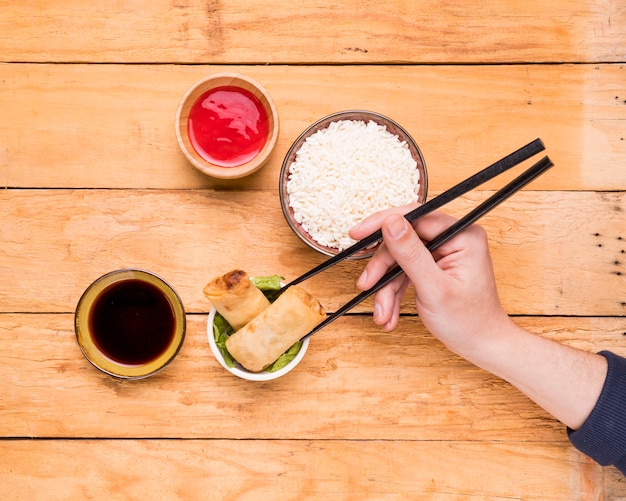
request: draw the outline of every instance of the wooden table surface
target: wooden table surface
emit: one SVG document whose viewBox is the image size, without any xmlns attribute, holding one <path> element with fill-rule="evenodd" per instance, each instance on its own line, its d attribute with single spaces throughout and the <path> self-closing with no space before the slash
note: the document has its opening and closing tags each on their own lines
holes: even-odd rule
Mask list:
<svg viewBox="0 0 626 501">
<path fill-rule="evenodd" d="M 207 303 L 201 289 L 211 277 L 239 266 L 256 275 L 279 273 L 291 279 L 324 259 L 295 238 L 282 217 L 277 187 L 279 168 L 289 145 L 307 125 L 330 112 L 365 108 L 393 117 L 412 133 L 427 160 L 430 197 L 539 136 L 556 167 L 483 220 L 489 236 L 502 302 L 519 323 L 540 335 L 588 350 L 609 349 L 626 356 L 626 9 L 620 0 L 470 2 L 410 0 L 321 2 L 156 0 L 140 2 L 126 1 L 0 1 L 0 499 L 156 499 L 303 500 L 494 499 L 563 500 L 626 499 L 626 481 L 615 469 L 598 466 L 570 446 L 563 426 L 509 385 L 446 351 L 424 328 L 407 298 L 399 328 L 387 334 L 372 324 L 370 300 L 316 335 L 302 364 L 286 377 L 267 383 L 246 382 L 228 374 L 213 358 L 206 340 Z M 181 295 L 187 312 L 187 337 L 178 358 L 160 374 L 141 381 L 118 381 L 95 370 L 81 354 L 73 330 L 74 309 L 82 292 L 98 276 L 121 267 L 142 267 L 165 277 Z M 246 180 L 215 181 L 194 170 L 177 147 L 173 120 L 180 97 L 200 77 L 231 70 L 259 80 L 273 96 L 280 115 L 280 138 L 268 165 Z M 355 282 L 363 263 L 351 261 L 311 280 L 306 286 L 331 312 L 356 293 Z M 498 181 L 450 206 L 451 214 L 460 215 L 500 186 Z"/>
</svg>

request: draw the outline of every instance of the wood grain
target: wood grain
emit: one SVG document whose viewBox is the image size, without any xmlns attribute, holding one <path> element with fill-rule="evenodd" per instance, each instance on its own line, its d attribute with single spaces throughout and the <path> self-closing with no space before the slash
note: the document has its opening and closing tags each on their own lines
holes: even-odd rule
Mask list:
<svg viewBox="0 0 626 501">
<path fill-rule="evenodd" d="M 436 2 L 425 0 L 388 0 L 382 9 L 378 2 L 326 2 L 315 0 L 287 3 L 276 0 L 251 0 L 235 2 L 172 0 L 144 2 L 109 2 L 102 4 L 55 0 L 46 2 L 3 2 L 0 11 L 0 54 L 3 61 L 34 62 L 231 63 L 354 63 L 423 62 L 434 63 L 597 62 L 624 61 L 626 14 L 619 0 L 573 2 L 558 0 L 548 3 L 504 1 L 500 2 Z"/>
<path fill-rule="evenodd" d="M 565 501 L 603 499 L 602 469 L 565 444 L 477 442 L 348 441 L 300 440 L 296 441 L 132 440 L 78 440 L 68 441 L 0 441 L 0 496 L 5 500 L 39 498 L 45 492 L 47 499 L 101 499 L 118 500 L 147 499 L 190 500 L 220 499 L 255 500 L 261 499 L 308 500 L 326 499 L 345 500 L 454 499 L 561 500 Z"/>
<path fill-rule="evenodd" d="M 254 383 L 236 378 L 219 366 L 210 351 L 206 337 L 206 315 L 189 315 L 187 336 L 180 354 L 164 371 L 143 381 L 120 381 L 103 374 L 89 364 L 76 345 L 72 314 L 1 314 L 0 319 L 0 438 L 194 438 L 235 439 L 491 441 L 541 443 L 561 443 L 567 440 L 564 427 L 510 385 L 453 355 L 429 334 L 414 316 L 403 318 L 400 327 L 392 333 L 382 333 L 365 314 L 340 319 L 312 338 L 310 348 L 300 365 L 288 375 L 272 382 Z M 519 324 L 540 335 L 588 351 L 607 349 L 625 356 L 626 318 L 520 317 Z"/>
<path fill-rule="evenodd" d="M 407 296 L 398 330 L 385 334 L 371 322 L 371 299 L 315 336 L 303 362 L 286 377 L 267 383 L 250 383 L 230 375 L 213 359 L 206 338 L 207 301 L 200 292 L 207 279 L 235 267 L 293 278 L 324 259 L 292 235 L 279 208 L 277 177 L 287 149 L 304 128 L 325 114 L 348 109 L 371 109 L 396 119 L 415 137 L 427 162 L 430 198 L 534 138 L 543 138 L 555 168 L 485 218 L 501 300 L 520 325 L 542 336 L 588 351 L 611 350 L 626 357 L 625 241 L 626 133 L 626 10 L 621 0 L 467 2 L 411 0 L 320 2 L 155 0 L 148 2 L 0 1 L 0 499 L 277 499 L 398 500 L 402 499 L 571 500 L 626 501 L 626 481 L 614 467 L 602 468 L 573 448 L 562 425 L 513 387 L 450 353 L 424 329 Z M 182 296 L 187 312 L 187 338 L 177 359 L 159 374 L 143 381 L 118 381 L 99 372 L 84 359 L 74 338 L 73 311 L 84 288 L 104 272 L 127 266 L 146 268 L 166 278 Z M 183 157 L 175 141 L 174 116 L 180 98 L 195 81 L 221 70 L 239 72 L 260 81 L 272 95 L 280 116 L 280 138 L 268 165 L 251 177 L 233 182 L 213 180 L 197 172 Z M 352 261 L 305 284 L 331 312 L 355 294 L 354 283 L 364 263 Z M 505 180 L 498 180 L 446 208 L 457 217 L 480 202 Z"/>
<path fill-rule="evenodd" d="M 604 474 L 605 478 L 604 480 L 605 490 L 605 499 L 609 501 L 626 501 L 626 479 L 622 473 L 614 467 L 609 468 L 605 468 Z"/>
<path fill-rule="evenodd" d="M 289 229 L 280 210 L 277 194 L 262 191 L 74 190 L 6 190 L 0 193 L 0 241 L 4 242 L 0 254 L 0 310 L 7 312 L 73 312 L 83 290 L 94 280 L 110 270 L 127 267 L 146 268 L 164 277 L 179 293 L 188 312 L 207 312 L 210 307 L 201 290 L 209 280 L 234 268 L 243 268 L 256 275 L 281 274 L 290 280 L 323 260 L 324 256 L 306 247 Z M 585 315 L 623 315 L 626 307 L 624 294 L 626 238 L 623 223 L 626 200 L 623 193 L 567 192 L 525 192 L 519 193 L 480 221 L 489 233 L 499 289 L 504 306 L 510 314 Z M 364 264 L 358 260 L 341 264 L 305 283 L 307 289 L 322 301 L 328 311 L 333 311 L 357 293 L 355 283 Z M 450 212 L 459 217 L 491 193 L 481 191 L 452 204 Z M 372 311 L 369 301 L 353 311 Z M 413 312 L 412 302 L 407 300 L 403 311 Z"/>
<path fill-rule="evenodd" d="M 440 192 L 540 136 L 558 169 L 534 183 L 534 189 L 563 190 L 622 190 L 626 183 L 623 159 L 626 154 L 626 94 L 623 89 L 626 73 L 624 65 L 425 66 L 215 66 L 0 64 L 0 108 L 4 114 L 0 126 L 0 187 L 109 188 L 207 188 L 259 190 L 277 190 L 280 167 L 290 145 L 309 124 L 330 113 L 348 109 L 370 109 L 387 115 L 401 123 L 417 140 L 427 163 L 430 192 Z M 247 180 L 215 181 L 201 174 L 189 164 L 175 142 L 174 119 L 178 102 L 189 86 L 206 75 L 223 71 L 241 72 L 265 85 L 275 101 L 280 119 L 280 138 L 267 166 Z"/>
</svg>

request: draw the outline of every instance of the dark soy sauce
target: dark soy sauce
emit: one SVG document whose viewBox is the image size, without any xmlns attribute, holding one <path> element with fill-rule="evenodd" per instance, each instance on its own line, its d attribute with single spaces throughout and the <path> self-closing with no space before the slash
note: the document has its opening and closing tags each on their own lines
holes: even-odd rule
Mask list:
<svg viewBox="0 0 626 501">
<path fill-rule="evenodd" d="M 109 358 L 119 363 L 129 365 L 142 365 L 155 360 L 167 350 L 175 335 L 176 322 L 174 312 L 168 299 L 154 284 L 138 279 L 128 279 L 110 285 L 95 299 L 90 317 L 90 328 L 93 340 L 98 349 Z"/>
</svg>

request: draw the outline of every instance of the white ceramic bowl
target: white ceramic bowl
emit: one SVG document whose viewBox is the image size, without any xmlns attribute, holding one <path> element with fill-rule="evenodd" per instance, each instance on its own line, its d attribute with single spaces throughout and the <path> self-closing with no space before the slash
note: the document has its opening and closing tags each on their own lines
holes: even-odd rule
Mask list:
<svg viewBox="0 0 626 501">
<path fill-rule="evenodd" d="M 285 375 L 291 371 L 298 365 L 305 355 L 309 345 L 310 337 L 304 340 L 300 350 L 294 359 L 288 364 L 282 368 L 274 372 L 263 371 L 258 373 L 249 371 L 236 362 L 234 367 L 229 367 L 224 360 L 220 350 L 216 344 L 213 332 L 213 325 L 216 311 L 213 307 L 209 313 L 207 325 L 207 334 L 210 347 L 213 354 L 222 367 L 223 367 L 232 374 L 240 378 L 252 381 L 267 381 L 279 378 Z"/>
</svg>

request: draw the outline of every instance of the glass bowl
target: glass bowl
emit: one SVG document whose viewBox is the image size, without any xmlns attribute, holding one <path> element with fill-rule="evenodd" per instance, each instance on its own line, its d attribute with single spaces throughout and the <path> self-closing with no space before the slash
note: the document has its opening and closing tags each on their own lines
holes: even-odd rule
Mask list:
<svg viewBox="0 0 626 501">
<path fill-rule="evenodd" d="M 75 334 L 80 349 L 89 362 L 104 373 L 121 379 L 141 379 L 155 374 L 172 362 L 181 348 L 185 337 L 186 327 L 185 311 L 181 299 L 167 282 L 151 272 L 135 269 L 121 269 L 106 274 L 96 280 L 85 290 L 78 303 L 75 313 Z"/>
<path fill-rule="evenodd" d="M 331 123 L 344 120 L 355 121 L 372 122 L 385 127 L 386 131 L 397 137 L 399 141 L 405 142 L 412 158 L 415 162 L 419 177 L 418 185 L 415 189 L 418 203 L 424 203 L 426 199 L 428 183 L 427 172 L 425 162 L 421 152 L 417 144 L 408 132 L 396 122 L 385 116 L 375 112 L 359 110 L 349 110 L 331 114 L 317 121 L 304 130 L 291 146 L 283 161 L 279 177 L 279 191 L 281 206 L 285 219 L 292 230 L 303 242 L 313 249 L 328 256 L 333 256 L 343 249 L 326 245 L 318 241 L 304 228 L 302 223 L 297 221 L 291 204 L 288 183 L 291 177 L 290 168 L 296 159 L 299 151 L 306 140 L 322 129 L 328 128 Z M 355 254 L 351 259 L 367 258 L 373 255 L 378 246 L 374 245 Z"/>
</svg>

